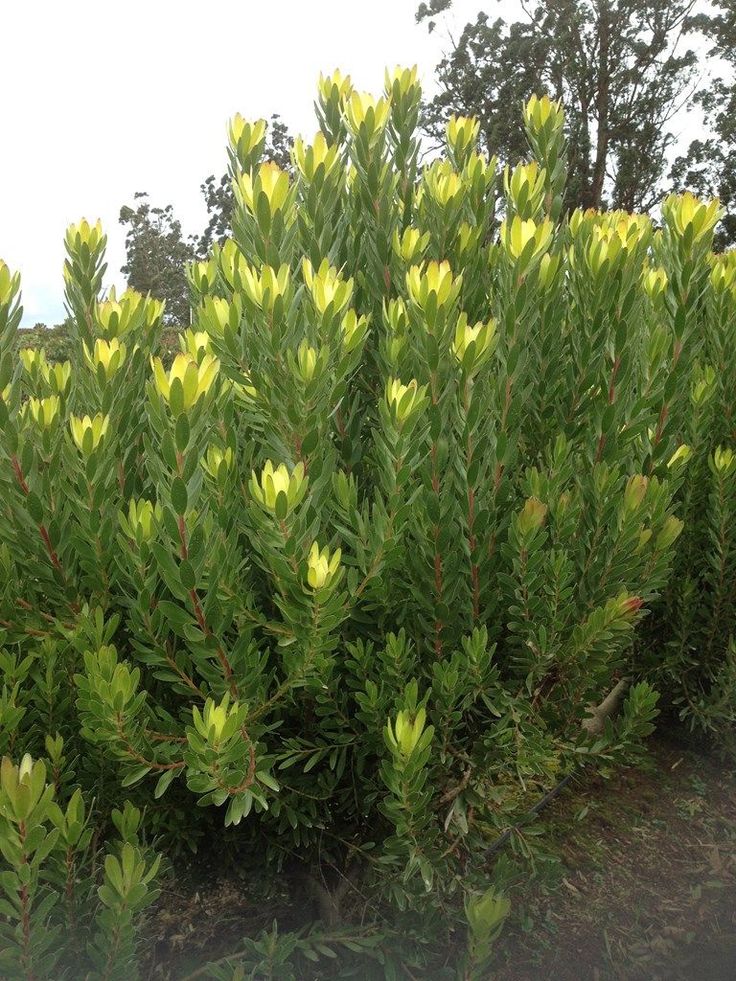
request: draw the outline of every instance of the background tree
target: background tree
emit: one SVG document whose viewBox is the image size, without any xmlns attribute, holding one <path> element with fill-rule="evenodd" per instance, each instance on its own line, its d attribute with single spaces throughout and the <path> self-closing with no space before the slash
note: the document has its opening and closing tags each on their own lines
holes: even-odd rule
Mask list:
<svg viewBox="0 0 736 981">
<path fill-rule="evenodd" d="M 51 363 L 63 362 L 72 358 L 73 344 L 70 332 L 70 322 L 68 317 L 63 323 L 48 328 L 44 323 L 36 323 L 32 328 L 18 329 L 18 348 L 44 348 L 47 360 Z"/>
<path fill-rule="evenodd" d="M 703 111 L 706 135 L 691 142 L 686 153 L 677 158 L 670 174 L 677 187 L 691 189 L 704 196 L 718 196 L 726 211 L 716 233 L 716 247 L 722 249 L 736 242 L 736 0 L 716 0 L 714 16 L 701 15 L 692 24 L 701 30 L 710 43 L 708 63 L 717 65 L 720 73 L 698 92 L 695 101 Z"/>
<path fill-rule="evenodd" d="M 214 242 L 221 242 L 231 234 L 231 220 L 233 209 L 233 195 L 229 173 L 225 173 L 218 179 L 215 175 L 211 175 L 201 184 L 201 190 L 204 197 L 209 218 L 208 224 L 199 242 L 198 251 L 201 256 L 207 256 Z M 272 114 L 268 129 L 266 145 L 264 151 L 264 160 L 273 160 L 281 169 L 289 170 L 291 166 L 291 158 L 290 153 L 293 141 L 287 127 L 280 119 L 279 114 Z"/>
<path fill-rule="evenodd" d="M 695 0 L 520 0 L 521 19 L 509 23 L 480 12 L 474 23 L 469 23 L 437 69 L 439 92 L 425 109 L 425 129 L 437 137 L 452 113 L 478 116 L 486 150 L 513 161 L 524 151 L 524 136 L 517 107 L 541 88 L 554 98 L 562 98 L 566 110 L 569 168 L 567 206 L 600 207 L 604 204 L 628 210 L 647 210 L 660 199 L 668 149 L 674 138 L 669 124 L 690 94 L 697 60 L 687 30 L 691 26 Z M 450 8 L 453 0 L 433 0 L 420 6 L 416 18 L 434 28 L 437 18 Z"/>
<path fill-rule="evenodd" d="M 188 325 L 190 318 L 189 293 L 184 266 L 196 256 L 196 239 L 183 236 L 180 222 L 174 217 L 172 206 L 152 207 L 145 192 L 137 192 L 134 197 L 138 207 L 123 206 L 120 212 L 120 223 L 127 227 L 125 243 L 126 249 L 126 262 L 121 271 L 126 275 L 129 286 L 141 292 L 166 301 L 165 322 L 169 325 Z"/>
</svg>

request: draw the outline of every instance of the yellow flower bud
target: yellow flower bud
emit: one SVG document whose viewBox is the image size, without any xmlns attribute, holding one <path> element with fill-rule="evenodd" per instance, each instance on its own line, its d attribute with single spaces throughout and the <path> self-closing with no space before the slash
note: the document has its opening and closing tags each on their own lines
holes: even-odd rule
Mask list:
<svg viewBox="0 0 736 981">
<path fill-rule="evenodd" d="M 37 348 L 24 348 L 19 351 L 19 357 L 24 369 L 27 373 L 32 375 L 34 370 L 38 370 L 42 375 L 44 369 L 47 365 L 45 353 L 44 349 L 38 349 Z"/>
<path fill-rule="evenodd" d="M 132 289 L 127 289 L 118 300 L 114 286 L 110 291 L 108 298 L 95 304 L 94 313 L 94 320 L 99 331 L 105 339 L 118 338 L 142 325 L 150 326 L 158 311 L 147 303 L 147 298 Z M 163 312 L 162 304 L 159 311 Z M 157 305 L 157 300 L 152 302 Z"/>
<path fill-rule="evenodd" d="M 389 408 L 395 420 L 400 426 L 404 424 L 416 410 L 420 408 L 424 400 L 424 386 L 420 389 L 416 380 L 412 379 L 407 385 L 402 384 L 400 380 L 394 378 L 388 380 L 386 391 L 386 397 Z"/>
<path fill-rule="evenodd" d="M 297 363 L 298 373 L 301 379 L 305 383 L 309 383 L 314 377 L 318 359 L 318 352 L 305 341 L 302 341 L 297 350 Z"/>
<path fill-rule="evenodd" d="M 106 243 L 106 237 L 103 233 L 101 222 L 99 218 L 95 224 L 90 224 L 85 218 L 77 224 L 73 224 L 68 227 L 65 238 L 67 250 L 71 253 L 77 253 L 85 246 L 91 254 L 97 250 Z"/>
<path fill-rule="evenodd" d="M 399 237 L 398 230 L 394 230 L 392 241 L 393 252 L 407 264 L 420 260 L 430 242 L 430 236 L 428 232 L 423 234 L 416 228 L 409 225 Z"/>
<path fill-rule="evenodd" d="M 120 342 L 116 337 L 109 341 L 102 339 L 96 339 L 92 353 L 84 344 L 84 353 L 85 359 L 95 372 L 101 367 L 105 376 L 108 380 L 121 368 L 126 356 L 126 345 Z"/>
<path fill-rule="evenodd" d="M 533 95 L 529 100 L 524 108 L 523 114 L 526 127 L 534 133 L 561 131 L 564 125 L 564 114 L 560 100 L 553 101 L 546 95 L 540 97 Z"/>
<path fill-rule="evenodd" d="M 654 300 L 666 290 L 668 283 L 668 278 L 665 269 L 661 267 L 646 267 L 643 274 L 642 283 L 645 292 L 650 300 Z"/>
<path fill-rule="evenodd" d="M 194 292 L 202 296 L 208 295 L 212 290 L 217 278 L 217 262 L 214 256 L 209 259 L 210 260 L 193 262 L 187 265 L 186 269 L 187 279 Z"/>
<path fill-rule="evenodd" d="M 244 173 L 238 176 L 234 184 L 234 190 L 239 202 L 247 208 L 252 214 L 256 215 L 260 200 L 265 200 L 269 214 L 272 216 L 284 210 L 290 195 L 289 175 L 273 161 L 268 161 L 261 164 L 254 178 L 250 173 Z"/>
<path fill-rule="evenodd" d="M 234 455 L 231 447 L 222 448 L 214 444 L 210 444 L 207 449 L 206 455 L 201 459 L 201 466 L 210 477 L 217 481 L 220 474 L 221 468 L 224 467 L 223 474 L 231 470 L 234 462 Z"/>
<path fill-rule="evenodd" d="M 230 147 L 239 160 L 244 161 L 251 157 L 258 157 L 262 152 L 266 136 L 267 124 L 264 119 L 259 119 L 253 122 L 246 121 L 238 112 L 230 121 L 228 127 L 228 135 Z"/>
<path fill-rule="evenodd" d="M 299 136 L 294 142 L 292 156 L 297 168 L 305 180 L 312 182 L 316 178 L 328 176 L 340 163 L 339 150 L 337 146 L 328 144 L 324 135 L 320 130 L 315 136 L 311 145 L 306 145 L 303 139 Z"/>
<path fill-rule="evenodd" d="M 25 753 L 21 760 L 18 770 L 18 780 L 19 784 L 26 784 L 30 783 L 34 766 L 33 759 L 29 753 Z"/>
<path fill-rule="evenodd" d="M 329 550 L 326 546 L 321 552 L 318 544 L 315 540 L 311 547 L 308 559 L 307 583 L 315 591 L 331 585 L 337 574 L 340 564 L 341 552 L 339 548 L 330 556 Z"/>
<path fill-rule="evenodd" d="M 358 316 L 354 309 L 349 309 L 344 315 L 341 322 L 342 338 L 344 346 L 350 351 L 363 339 L 367 331 L 368 323 L 367 317 L 363 315 Z"/>
<path fill-rule="evenodd" d="M 518 528 L 522 535 L 526 535 L 540 528 L 544 522 L 547 515 L 548 510 L 547 506 L 536 497 L 531 497 L 526 500 L 524 507 L 518 516 Z"/>
<path fill-rule="evenodd" d="M 495 338 L 496 322 L 492 319 L 485 323 L 479 322 L 471 326 L 468 322 L 467 314 L 463 311 L 458 318 L 453 345 L 453 353 L 460 364 L 468 371 L 478 369 L 491 351 Z"/>
<path fill-rule="evenodd" d="M 655 550 L 661 550 L 670 547 L 680 535 L 684 526 L 684 522 L 673 515 L 669 515 L 666 519 L 661 530 L 658 534 L 655 543 Z"/>
<path fill-rule="evenodd" d="M 662 215 L 668 228 L 682 238 L 687 235 L 693 243 L 702 239 L 710 234 L 721 217 L 723 212 L 717 199 L 705 203 L 688 191 L 681 195 L 670 194 L 662 204 Z"/>
<path fill-rule="evenodd" d="M 56 394 L 42 399 L 33 397 L 28 400 L 25 406 L 25 412 L 29 414 L 35 423 L 42 429 L 50 429 L 59 414 L 60 406 L 60 399 Z"/>
<path fill-rule="evenodd" d="M 74 415 L 70 416 L 70 428 L 73 439 L 78 449 L 86 456 L 90 456 L 93 451 L 97 449 L 108 430 L 109 424 L 109 416 L 98 413 L 92 418 L 87 415 L 81 418 Z"/>
<path fill-rule="evenodd" d="M 473 938 L 481 943 L 486 943 L 492 940 L 498 933 L 511 908 L 510 900 L 506 896 L 496 893 L 492 886 L 481 896 L 467 899 L 465 903 L 465 910 L 469 928 Z"/>
<path fill-rule="evenodd" d="M 136 500 L 131 498 L 129 505 L 127 519 L 123 512 L 120 516 L 120 524 L 126 534 L 140 544 L 144 542 L 149 542 L 154 536 L 163 516 L 163 511 L 160 504 L 154 504 L 150 501 L 145 499 Z"/>
<path fill-rule="evenodd" d="M 255 472 L 252 472 L 249 486 L 253 498 L 265 508 L 275 514 L 280 510 L 278 517 L 283 518 L 302 500 L 306 491 L 308 481 L 305 476 L 303 463 L 299 462 L 290 474 L 285 464 L 281 464 L 274 470 L 271 460 L 267 460 L 259 480 Z"/>
<path fill-rule="evenodd" d="M 525 164 L 519 164 L 512 170 L 507 166 L 504 173 L 504 185 L 506 195 L 516 212 L 522 217 L 534 217 L 542 207 L 545 191 L 546 171 L 535 161 Z"/>
<path fill-rule="evenodd" d="M 352 91 L 352 85 L 350 76 L 343 76 L 339 70 L 335 70 L 331 75 L 327 76 L 319 75 L 318 90 L 319 96 L 323 104 L 331 102 L 341 103 L 349 96 Z"/>
<path fill-rule="evenodd" d="M 405 710 L 399 711 L 392 728 L 390 720 L 387 729 L 389 738 L 404 759 L 409 759 L 415 750 L 424 731 L 426 719 L 426 709 L 422 706 L 417 709 L 415 713 Z"/>
<path fill-rule="evenodd" d="M 431 261 L 426 264 L 412 266 L 406 276 L 407 289 L 410 298 L 416 306 L 426 312 L 429 302 L 436 308 L 452 305 L 458 297 L 462 284 L 462 274 L 454 278 L 449 263 L 445 260 L 441 262 Z"/>
<path fill-rule="evenodd" d="M 420 95 L 418 80 L 418 70 L 416 65 L 410 68 L 400 66 L 396 66 L 393 71 L 385 70 L 385 93 L 388 98 L 393 98 L 397 100 L 408 95 Z"/>
<path fill-rule="evenodd" d="M 715 391 L 716 385 L 716 373 L 712 366 L 706 365 L 701 370 L 699 376 L 693 382 L 691 388 L 691 399 L 694 405 L 703 405 L 711 398 Z"/>
<path fill-rule="evenodd" d="M 524 255 L 532 259 L 546 251 L 551 243 L 554 227 L 550 219 L 544 219 L 539 225 L 532 219 L 523 220 L 516 214 L 511 222 L 506 219 L 502 222 L 500 233 L 500 240 L 504 249 L 511 258 L 518 261 Z"/>
<path fill-rule="evenodd" d="M 9 268 L 3 260 L 0 260 L 0 306 L 7 306 L 16 294 L 20 284 L 20 275 L 11 273 Z"/>
<path fill-rule="evenodd" d="M 189 355 L 193 358 L 198 361 L 203 354 L 212 354 L 211 341 L 209 333 L 203 330 L 197 331 L 188 328 L 179 338 L 179 342 L 182 352 Z"/>
<path fill-rule="evenodd" d="M 480 121 L 475 117 L 456 116 L 452 115 L 446 125 L 446 143 L 457 161 L 464 161 L 467 154 L 473 151 L 477 144 L 480 128 Z"/>
<path fill-rule="evenodd" d="M 729 448 L 718 447 L 714 452 L 712 460 L 715 471 L 719 473 L 726 474 L 732 472 L 736 463 L 736 459 L 734 455 L 734 451 Z"/>
<path fill-rule="evenodd" d="M 628 482 L 624 494 L 624 506 L 626 510 L 633 511 L 638 509 L 641 505 L 646 495 L 649 481 L 644 475 L 633 475 Z"/>
<path fill-rule="evenodd" d="M 686 444 L 681 444 L 670 458 L 667 464 L 668 469 L 676 468 L 688 462 L 692 455 L 692 448 Z"/>
<path fill-rule="evenodd" d="M 312 298 L 315 307 L 320 314 L 324 314 L 329 307 L 333 313 L 338 313 L 346 307 L 350 301 L 353 290 L 353 278 L 345 281 L 341 279 L 337 270 L 329 265 L 328 260 L 324 258 L 316 273 L 309 259 L 304 258 L 302 265 L 303 277 Z"/>
<path fill-rule="evenodd" d="M 345 100 L 344 105 L 346 121 L 351 134 L 355 137 L 364 134 L 371 142 L 380 137 L 388 122 L 390 111 L 390 103 L 384 98 L 377 98 L 369 93 L 353 91 Z"/>
<path fill-rule="evenodd" d="M 434 163 L 424 171 L 424 187 L 427 194 L 436 204 L 443 208 L 456 207 L 460 205 L 465 188 L 460 176 L 449 161 L 443 160 Z"/>
<path fill-rule="evenodd" d="M 291 286 L 290 271 L 289 267 L 284 264 L 275 271 L 271 266 L 263 265 L 259 272 L 246 265 L 240 272 L 241 278 L 240 287 L 243 292 L 257 308 L 267 311 L 273 311 L 276 299 L 287 297 Z"/>
<path fill-rule="evenodd" d="M 178 398 L 182 409 L 187 410 L 208 393 L 219 371 L 219 361 L 209 355 L 205 355 L 200 364 L 190 355 L 181 353 L 176 356 L 167 375 L 160 358 L 151 358 L 156 387 L 166 402 L 172 405 L 172 394 L 175 389 L 179 392 Z"/>
</svg>

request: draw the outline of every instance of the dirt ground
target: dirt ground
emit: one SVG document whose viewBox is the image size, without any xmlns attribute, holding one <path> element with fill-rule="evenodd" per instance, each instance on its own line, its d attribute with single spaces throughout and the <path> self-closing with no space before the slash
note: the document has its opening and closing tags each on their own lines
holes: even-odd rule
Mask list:
<svg viewBox="0 0 736 981">
<path fill-rule="evenodd" d="M 542 815 L 548 851 L 547 871 L 514 894 L 514 915 L 499 943 L 494 981 L 723 981 L 736 980 L 736 773 L 733 765 L 706 752 L 659 738 L 651 743 L 651 758 L 647 767 L 620 772 L 607 781 L 591 773 L 568 787 Z M 150 956 L 146 978 L 169 979 L 186 977 L 194 966 L 237 947 L 237 938 L 257 932 L 279 909 L 279 897 L 269 896 L 266 910 L 253 886 L 232 873 L 216 873 L 196 890 L 174 881 L 165 890 L 149 924 Z M 279 927 L 288 930 L 295 905 L 284 895 Z"/>
<path fill-rule="evenodd" d="M 520 926 L 512 927 L 503 938 L 497 981 L 572 981 L 614 979 L 658 981 L 723 981 L 736 979 L 736 776 L 733 765 L 701 752 L 659 739 L 652 744 L 652 760 L 645 770 L 628 770 L 605 782 L 592 776 L 554 803 L 544 815 L 562 863 L 557 889 L 532 889 Z"/>
</svg>

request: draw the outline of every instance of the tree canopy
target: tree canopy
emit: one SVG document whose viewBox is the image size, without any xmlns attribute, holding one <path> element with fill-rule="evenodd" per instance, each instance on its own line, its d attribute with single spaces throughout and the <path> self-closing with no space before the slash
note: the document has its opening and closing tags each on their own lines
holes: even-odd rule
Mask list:
<svg viewBox="0 0 736 981">
<path fill-rule="evenodd" d="M 520 18 L 509 22 L 480 12 L 474 22 L 467 24 L 448 55 L 437 66 L 438 93 L 425 108 L 425 129 L 437 137 L 451 113 L 478 116 L 485 148 L 505 160 L 515 160 L 525 149 L 518 107 L 533 94 L 544 92 L 563 102 L 566 111 L 569 172 L 566 202 L 568 206 L 623 208 L 627 210 L 649 210 L 661 196 L 667 168 L 667 152 L 674 138 L 670 122 L 693 91 L 697 59 L 692 31 L 695 0 L 520 0 Z M 432 0 L 417 10 L 417 21 L 428 21 L 431 30 L 453 0 Z"/>
</svg>

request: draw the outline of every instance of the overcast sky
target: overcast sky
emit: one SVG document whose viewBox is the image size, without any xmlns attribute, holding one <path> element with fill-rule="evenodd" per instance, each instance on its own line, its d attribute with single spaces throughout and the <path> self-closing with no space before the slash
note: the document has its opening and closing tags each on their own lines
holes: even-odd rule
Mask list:
<svg viewBox="0 0 736 981">
<path fill-rule="evenodd" d="M 226 121 L 237 111 L 252 119 L 279 112 L 291 131 L 311 138 L 316 128 L 312 109 L 318 74 L 339 67 L 361 88 L 381 91 L 384 67 L 417 64 L 426 90 L 431 90 L 434 66 L 449 45 L 448 30 L 456 34 L 482 8 L 493 17 L 520 13 L 519 0 L 455 0 L 450 17 L 433 35 L 415 21 L 416 0 L 138 0 L 0 0 L 0 257 L 23 274 L 24 325 L 58 323 L 63 317 L 63 233 L 72 221 L 101 218 L 109 238 L 107 284 L 123 284 L 124 238 L 118 210 L 138 191 L 148 191 L 153 204 L 172 204 L 186 233 L 199 233 L 207 220 L 199 185 L 210 173 L 224 173 Z"/>
<path fill-rule="evenodd" d="M 23 274 L 24 325 L 59 322 L 63 317 L 63 234 L 68 224 L 82 217 L 101 218 L 108 235 L 108 283 L 123 283 L 118 269 L 124 261 L 123 228 L 117 222 L 120 205 L 132 202 L 134 191 L 147 190 L 155 204 L 172 204 L 186 232 L 200 232 L 206 222 L 199 185 L 207 175 L 225 172 L 225 123 L 237 111 L 252 119 L 278 112 L 291 130 L 311 137 L 316 129 L 312 108 L 318 74 L 340 67 L 363 89 L 381 90 L 385 66 L 418 64 L 423 79 L 431 84 L 434 65 L 448 43 L 446 30 L 431 36 L 413 20 L 418 0 L 135 0 L 2 0 L 0 18 L 3 37 L 0 76 L 0 257 Z M 456 0 L 454 20 L 459 28 L 484 5 L 482 0 Z M 484 4 L 493 13 L 516 5 L 513 0 Z"/>
</svg>

